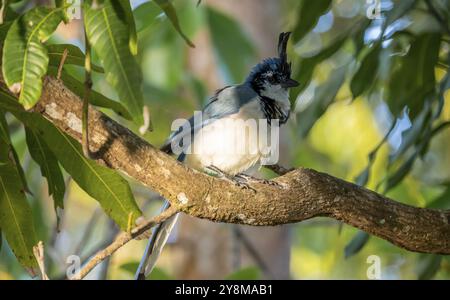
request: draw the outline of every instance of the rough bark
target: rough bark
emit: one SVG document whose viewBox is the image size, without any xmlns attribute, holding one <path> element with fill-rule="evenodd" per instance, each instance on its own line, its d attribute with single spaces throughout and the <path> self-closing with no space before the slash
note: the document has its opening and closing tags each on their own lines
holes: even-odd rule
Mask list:
<svg viewBox="0 0 450 300">
<path fill-rule="evenodd" d="M 341 221 L 391 242 L 410 251 L 445 254 L 450 254 L 450 211 L 437 210 L 413 207 L 392 200 L 367 189 L 323 173 L 309 169 L 299 168 L 275 179 L 282 187 L 254 183 L 255 191 L 242 189 L 227 181 L 215 178 L 188 168 L 171 157 L 160 151 L 127 129 L 94 108 L 90 108 L 90 118 L 89 127 L 92 149 L 99 161 L 110 167 L 121 171 L 159 193 L 171 202 L 178 210 L 195 217 L 207 219 L 212 221 L 264 226 L 297 222 L 318 216 L 327 216 Z M 66 88 L 63 83 L 53 78 L 46 77 L 42 97 L 36 109 L 54 124 L 79 141 L 81 140 L 81 133 L 76 125 L 80 123 L 82 104 L 79 98 Z"/>
</svg>

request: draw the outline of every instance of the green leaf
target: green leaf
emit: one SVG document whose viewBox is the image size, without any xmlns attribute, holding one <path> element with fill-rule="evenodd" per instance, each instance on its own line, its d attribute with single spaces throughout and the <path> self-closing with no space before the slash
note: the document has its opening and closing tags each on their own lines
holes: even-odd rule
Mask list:
<svg viewBox="0 0 450 300">
<path fill-rule="evenodd" d="M 302 120 L 299 124 L 298 128 L 299 136 L 305 137 L 314 124 L 317 119 L 325 112 L 328 107 L 334 100 L 338 92 L 345 80 L 345 76 L 347 69 L 346 65 L 336 70 L 330 75 L 328 80 L 320 86 L 316 88 L 315 98 L 306 109 L 297 114 L 298 119 Z"/>
<path fill-rule="evenodd" d="M 84 21 L 88 37 L 92 47 L 99 57 L 105 70 L 107 80 L 116 90 L 120 99 L 125 105 L 137 124 L 143 124 L 143 106 L 142 83 L 142 74 L 134 56 L 131 54 L 129 46 L 129 29 L 126 23 L 125 13 L 121 5 L 117 2 L 109 0 L 105 0 L 103 6 L 98 9 L 92 8 L 87 2 L 84 9 Z"/>
<path fill-rule="evenodd" d="M 45 142 L 36 133 L 33 129 L 27 127 L 25 128 L 27 145 L 31 156 L 40 167 L 42 175 L 47 178 L 48 190 L 54 201 L 54 205 L 55 211 L 58 207 L 63 209 L 64 205 L 63 200 L 65 192 L 65 182 L 57 160 Z"/>
<path fill-rule="evenodd" d="M 100 203 L 107 214 L 119 225 L 122 230 L 129 230 L 135 226 L 135 220 L 142 214 L 136 203 L 130 187 L 127 181 L 122 178 L 117 172 L 106 167 L 97 164 L 93 161 L 86 158 L 83 154 L 80 144 L 72 138 L 64 133 L 38 114 L 33 113 L 31 114 L 22 114 L 21 120 L 27 125 L 36 129 L 38 136 L 44 140 L 47 145 L 52 145 L 52 150 L 54 154 L 63 167 L 84 191 Z"/>
<path fill-rule="evenodd" d="M 140 32 L 151 26 L 158 15 L 162 14 L 160 8 L 157 4 L 152 1 L 148 2 L 143 3 L 133 10 L 134 19 L 135 19 L 136 28 L 137 32 Z"/>
<path fill-rule="evenodd" d="M 392 175 L 388 176 L 384 190 L 383 194 L 387 193 L 390 190 L 395 187 L 409 174 L 420 151 L 416 150 L 405 162 L 401 164 L 401 165 Z"/>
<path fill-rule="evenodd" d="M 225 69 L 226 73 L 230 78 L 232 82 L 241 82 L 247 74 L 250 65 L 254 62 L 255 52 L 252 44 L 242 31 L 241 27 L 239 25 L 235 20 L 212 8 L 208 7 L 206 10 L 209 27 L 211 32 L 211 36 L 216 56 L 217 56 L 220 66 Z M 239 48 L 235 46 L 239 44 Z"/>
<path fill-rule="evenodd" d="M 444 258 L 440 255 L 435 255 L 425 254 L 427 255 L 422 255 L 422 261 L 420 261 L 418 269 L 418 280 L 428 280 L 432 279 L 436 275 L 439 270 L 441 266 L 442 258 Z"/>
<path fill-rule="evenodd" d="M 362 61 L 361 64 L 351 80 L 350 87 L 353 97 L 356 98 L 372 86 L 376 77 L 378 71 L 379 59 L 379 55 L 382 48 L 380 43 L 378 43 L 372 47 Z"/>
<path fill-rule="evenodd" d="M 69 44 L 52 44 L 47 46 L 48 53 L 49 59 L 49 66 L 59 67 L 65 49 L 67 49 L 68 53 L 64 64 L 75 65 L 84 67 L 85 60 L 85 56 L 83 52 L 77 47 L 73 45 Z M 103 68 L 92 63 L 92 70 L 100 73 L 104 72 Z"/>
<path fill-rule="evenodd" d="M 128 25 L 129 33 L 130 37 L 129 42 L 130 51 L 133 55 L 137 55 L 138 51 L 138 42 L 136 28 L 134 17 L 132 11 L 131 5 L 129 0 L 119 0 L 120 3 L 125 13 L 126 22 Z"/>
<path fill-rule="evenodd" d="M 59 8 L 63 9 L 63 19 L 64 23 L 68 24 L 72 18 L 71 14 L 69 13 L 70 11 L 76 9 L 80 9 L 75 5 L 79 5 L 79 2 L 72 0 L 55 0 L 55 4 L 57 8 Z"/>
<path fill-rule="evenodd" d="M 358 231 L 358 232 L 352 239 L 345 247 L 344 252 L 344 256 L 346 259 L 358 253 L 367 243 L 370 237 L 370 235 L 365 232 L 361 231 Z"/>
<path fill-rule="evenodd" d="M 0 226 L 8 244 L 19 261 L 31 274 L 35 274 L 34 269 L 38 266 L 33 254 L 33 246 L 37 244 L 37 239 L 34 227 L 31 209 L 26 199 L 24 189 L 20 175 L 15 163 L 9 159 L 9 154 L 8 145 L 3 143 L 3 140 L 0 139 L 0 175 Z"/>
<path fill-rule="evenodd" d="M 261 279 L 261 274 L 260 269 L 254 266 L 249 266 L 251 267 L 245 267 L 237 271 L 226 276 L 225 280 L 257 280 Z"/>
<path fill-rule="evenodd" d="M 427 206 L 428 208 L 439 209 L 450 209 L 450 185 L 448 185 L 446 189 L 437 197 L 432 200 Z"/>
<path fill-rule="evenodd" d="M 105 108 L 111 109 L 119 115 L 126 119 L 131 120 L 132 118 L 130 114 L 124 106 L 119 102 L 113 100 L 106 97 L 102 94 L 92 89 L 91 89 L 89 102 L 93 105 Z M 61 79 L 66 87 L 81 98 L 83 98 L 85 91 L 84 84 L 64 71 L 61 74 Z M 57 69 L 53 67 L 49 67 L 49 74 L 56 76 Z"/>
<path fill-rule="evenodd" d="M 405 106 L 409 106 L 411 119 L 414 119 L 422 109 L 427 96 L 434 91 L 435 85 L 435 66 L 438 60 L 440 44 L 440 35 L 435 33 L 427 33 L 416 37 L 411 43 L 409 51 L 406 55 L 397 59 L 397 63 L 394 63 L 394 69 L 388 84 L 388 90 L 387 103 L 392 113 L 397 116 Z"/>
<path fill-rule="evenodd" d="M 16 167 L 22 183 L 25 192 L 31 193 L 22 167 L 17 153 L 15 149 L 12 144 L 7 125 L 6 120 L 4 116 L 4 111 L 0 108 L 0 137 L 6 150 L 8 151 L 8 155 Z"/>
<path fill-rule="evenodd" d="M 20 92 L 19 101 L 27 110 L 33 107 L 39 99 L 42 91 L 42 77 L 46 74 L 49 60 L 46 47 L 42 43 L 50 37 L 57 27 L 63 18 L 62 8 L 52 9 L 40 6 L 32 9 L 15 21 L 8 32 L 5 41 L 3 49 L 3 75 L 8 87 L 15 92 Z"/>
<path fill-rule="evenodd" d="M 195 47 L 195 46 L 184 33 L 181 28 L 178 19 L 175 9 L 172 4 L 171 1 L 167 0 L 154 0 L 154 1 L 161 9 L 166 15 L 168 17 L 172 24 L 175 29 L 190 47 Z"/>
<path fill-rule="evenodd" d="M 293 41 L 296 42 L 300 41 L 308 32 L 314 28 L 318 21 L 320 17 L 324 14 L 330 9 L 332 1 L 330 0 L 313 0 L 315 1 L 307 0 L 302 0 L 299 6 L 298 19 L 292 34 Z"/>
</svg>

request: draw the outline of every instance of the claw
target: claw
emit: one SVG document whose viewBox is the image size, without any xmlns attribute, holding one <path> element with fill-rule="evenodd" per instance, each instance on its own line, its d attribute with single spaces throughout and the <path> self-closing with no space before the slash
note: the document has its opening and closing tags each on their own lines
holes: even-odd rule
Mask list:
<svg viewBox="0 0 450 300">
<path fill-rule="evenodd" d="M 238 187 L 243 188 L 241 189 L 251 190 L 255 192 L 256 194 L 256 190 L 247 183 L 248 180 L 246 178 L 236 175 L 237 176 L 232 176 L 228 174 L 227 174 L 220 169 L 213 165 L 206 167 L 206 171 L 212 172 L 214 174 L 218 177 L 227 181 L 233 184 Z"/>
<path fill-rule="evenodd" d="M 241 173 L 239 174 L 238 174 L 234 177 L 238 177 L 249 182 L 253 182 L 279 187 L 283 187 L 285 186 L 281 184 L 272 180 L 262 179 L 251 176 L 246 174 Z"/>
</svg>

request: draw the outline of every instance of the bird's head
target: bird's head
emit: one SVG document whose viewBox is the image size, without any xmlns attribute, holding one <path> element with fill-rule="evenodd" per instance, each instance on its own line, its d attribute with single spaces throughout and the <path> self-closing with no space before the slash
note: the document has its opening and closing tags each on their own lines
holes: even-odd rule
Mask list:
<svg viewBox="0 0 450 300">
<path fill-rule="evenodd" d="M 299 85 L 299 83 L 291 78 L 291 63 L 287 61 L 287 57 L 286 48 L 290 33 L 289 32 L 279 34 L 278 51 L 279 57 L 265 59 L 253 68 L 249 76 L 247 77 L 246 82 L 250 84 L 257 93 L 263 96 L 266 96 L 274 100 L 281 101 L 285 99 L 279 99 L 279 97 L 286 98 L 288 89 Z"/>
</svg>

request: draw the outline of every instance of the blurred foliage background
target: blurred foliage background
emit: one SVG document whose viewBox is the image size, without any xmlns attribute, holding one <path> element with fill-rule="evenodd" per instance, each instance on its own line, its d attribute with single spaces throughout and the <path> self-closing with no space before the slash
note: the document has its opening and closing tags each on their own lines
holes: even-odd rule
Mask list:
<svg viewBox="0 0 450 300">
<path fill-rule="evenodd" d="M 367 1 L 363 0 L 309 1 L 285 0 L 205 0 L 201 1 L 173 0 L 182 33 L 196 46 L 192 49 L 174 28 L 159 6 L 150 1 L 132 1 L 138 36 L 138 60 L 144 76 L 144 102 L 149 107 L 154 130 L 144 136 L 153 145 L 160 145 L 169 134 L 172 120 L 189 116 L 203 105 L 216 88 L 243 81 L 252 66 L 262 58 L 275 55 L 278 32 L 293 31 L 289 53 L 295 77 L 302 85 L 290 93 L 294 112 L 282 136 L 282 165 L 310 167 L 365 186 L 401 202 L 418 207 L 450 209 L 450 101 L 448 76 L 450 36 L 450 0 Z M 443 256 L 411 253 L 331 219 L 318 218 L 297 224 L 281 226 L 265 234 L 258 229 L 219 224 L 184 217 L 150 278 L 222 278 L 367 279 L 368 257 L 375 254 L 381 258 L 381 275 L 383 279 L 450 279 L 450 258 Z M 64 278 L 69 255 L 79 255 L 82 261 L 110 242 L 118 231 L 93 200 L 66 176 L 65 208 L 61 215 L 61 231 L 57 233 L 52 201 L 48 196 L 46 183 L 27 151 L 23 128 L 11 118 L 10 123 L 13 143 L 18 153 L 34 196 L 31 203 L 39 237 L 45 244 L 50 278 Z M 146 241 L 133 241 L 97 268 L 88 278 L 131 279 L 145 247 Z M 0 279 L 29 278 L 4 242 L 0 254 Z M 66 25 L 61 24 L 49 43 L 71 43 L 83 48 L 82 22 L 75 20 Z M 138 184 L 132 184 L 136 199 L 146 215 L 156 214 L 163 200 Z M 118 98 L 102 75 L 94 73 L 94 90 L 114 99 Z M 16 4 L 17 10 L 26 10 L 36 5 L 44 5 L 47 1 L 22 1 Z M 65 70 L 78 79 L 83 80 L 83 68 L 65 65 Z M 110 115 L 136 132 L 137 126 L 105 110 Z M 269 177 L 275 175 L 261 169 L 262 175 Z"/>
</svg>

